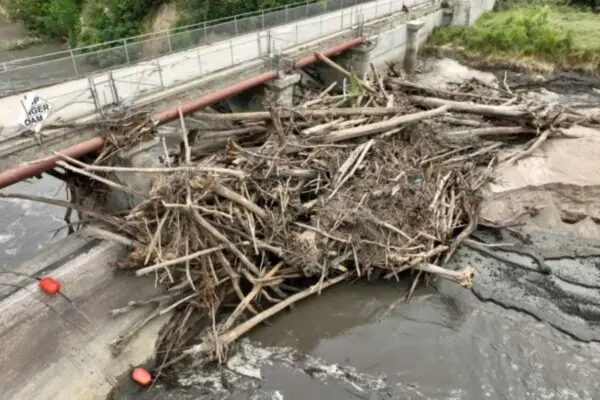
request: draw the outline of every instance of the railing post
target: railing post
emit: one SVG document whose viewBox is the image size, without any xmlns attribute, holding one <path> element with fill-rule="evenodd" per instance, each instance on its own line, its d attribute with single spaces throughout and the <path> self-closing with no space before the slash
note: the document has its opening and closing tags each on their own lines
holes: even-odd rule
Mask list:
<svg viewBox="0 0 600 400">
<path fill-rule="evenodd" d="M 161 89 L 164 89 L 164 83 L 162 73 L 162 69 L 160 64 L 159 59 L 156 59 L 157 71 L 158 71 L 161 87 Z"/>
<path fill-rule="evenodd" d="M 234 21 L 235 33 L 236 37 L 238 35 L 238 31 L 237 16 L 234 16 Z"/>
<path fill-rule="evenodd" d="M 197 49 L 197 55 L 199 71 L 199 75 L 202 75 L 202 66 L 201 57 L 199 49 Z"/>
<path fill-rule="evenodd" d="M 296 20 L 295 27 L 295 44 L 297 47 L 299 40 L 299 34 L 298 23 Z"/>
<path fill-rule="evenodd" d="M 321 14 L 320 17 L 320 36 L 324 35 L 323 34 L 323 14 Z"/>
<path fill-rule="evenodd" d="M 168 30 L 167 33 L 166 31 L 168 44 L 169 53 L 172 53 L 173 51 L 171 38 L 170 33 Z"/>
<path fill-rule="evenodd" d="M 109 79 L 109 83 L 113 97 L 114 101 L 114 104 L 120 104 L 120 101 L 116 85 L 113 74 L 113 71 L 109 71 L 108 75 Z"/>
<path fill-rule="evenodd" d="M 234 64 L 234 57 L 233 46 L 233 42 L 231 38 L 229 41 L 230 46 L 230 50 L 231 66 L 235 65 Z"/>
<path fill-rule="evenodd" d="M 310 4 L 309 0 L 306 0 L 305 5 L 306 15 L 308 18 L 309 14 L 309 4 Z"/>
<path fill-rule="evenodd" d="M 286 5 L 285 8 L 285 23 L 287 24 L 289 20 L 289 5 Z"/>
<path fill-rule="evenodd" d="M 69 49 L 69 51 L 72 62 L 74 69 L 75 75 L 78 76 L 78 71 L 76 63 L 74 56 L 74 54 L 72 49 Z"/>
<path fill-rule="evenodd" d="M 389 3 L 390 7 L 389 8 L 389 15 L 391 15 L 393 11 L 393 7 L 392 4 L 393 6 L 392 0 L 390 0 Z"/>
<path fill-rule="evenodd" d="M 346 9 L 342 8 L 341 21 L 341 30 L 343 30 L 344 26 L 344 16 L 345 10 Z M 322 20 L 322 15 L 321 18 Z"/>
<path fill-rule="evenodd" d="M 207 29 L 206 20 L 203 25 L 204 31 L 205 44 L 206 43 L 208 43 L 207 33 Z"/>
<path fill-rule="evenodd" d="M 98 112 L 100 108 L 98 95 L 93 78 L 93 76 L 89 76 L 88 79 L 88 83 L 90 90 L 93 102 L 94 102 L 95 110 Z"/>
<path fill-rule="evenodd" d="M 126 63 L 128 64 L 130 63 L 130 59 L 127 47 L 127 39 L 124 39 L 123 41 L 124 51 L 125 49 Z"/>
<path fill-rule="evenodd" d="M 262 30 L 266 29 L 265 28 L 265 19 L 264 10 L 261 10 L 262 27 Z"/>
</svg>

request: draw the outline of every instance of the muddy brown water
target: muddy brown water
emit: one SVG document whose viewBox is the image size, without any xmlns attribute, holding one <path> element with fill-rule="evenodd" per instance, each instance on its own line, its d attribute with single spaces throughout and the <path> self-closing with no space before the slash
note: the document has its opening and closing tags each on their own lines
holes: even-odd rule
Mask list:
<svg viewBox="0 0 600 400">
<path fill-rule="evenodd" d="M 335 400 L 366 399 L 597 399 L 600 395 L 600 388 L 597 377 L 600 372 L 600 344 L 578 342 L 532 317 L 477 300 L 468 290 L 461 289 L 450 283 L 420 290 L 409 304 L 401 301 L 408 287 L 402 284 L 357 282 L 342 285 L 301 303 L 295 310 L 273 318 L 272 326 L 259 328 L 240 344 L 233 360 L 217 372 L 198 369 L 182 378 L 187 387 L 172 388 L 158 387 L 144 393 L 128 392 L 124 387 L 116 399 L 179 399 L 274 399 L 301 400 L 309 398 Z"/>
</svg>

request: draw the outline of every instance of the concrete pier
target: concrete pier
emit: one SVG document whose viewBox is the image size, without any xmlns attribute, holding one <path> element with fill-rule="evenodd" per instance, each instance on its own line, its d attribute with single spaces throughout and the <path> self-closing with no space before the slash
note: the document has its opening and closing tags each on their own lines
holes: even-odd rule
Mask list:
<svg viewBox="0 0 600 400">
<path fill-rule="evenodd" d="M 453 16 L 451 22 L 451 26 L 469 26 L 471 23 L 471 0 L 456 0 L 454 5 L 454 9 Z"/>
<path fill-rule="evenodd" d="M 294 73 L 269 82 L 268 82 L 266 86 L 267 90 L 273 94 L 275 100 L 280 106 L 285 107 L 290 107 L 293 105 L 294 91 L 296 85 L 300 80 L 302 76 L 298 73 Z"/>
<path fill-rule="evenodd" d="M 419 32 L 424 25 L 424 21 L 420 20 L 415 20 L 407 23 L 407 35 L 406 48 L 404 56 L 404 69 L 406 73 L 410 76 L 414 75 L 416 68 L 417 62 L 417 58 L 419 43 Z"/>
</svg>

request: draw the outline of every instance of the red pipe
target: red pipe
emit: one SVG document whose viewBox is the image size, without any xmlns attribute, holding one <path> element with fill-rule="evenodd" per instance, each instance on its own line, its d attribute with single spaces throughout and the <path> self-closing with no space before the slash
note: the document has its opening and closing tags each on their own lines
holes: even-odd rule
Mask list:
<svg viewBox="0 0 600 400">
<path fill-rule="evenodd" d="M 182 114 L 187 115 L 207 106 L 226 99 L 249 89 L 277 78 L 279 72 L 275 71 L 268 71 L 213 93 L 203 96 L 195 101 L 185 104 L 181 106 Z M 326 56 L 330 56 L 360 45 L 364 42 L 364 38 L 358 38 L 332 47 L 320 52 Z M 158 125 L 174 121 L 179 118 L 179 108 L 175 107 L 159 113 L 155 117 Z M 314 53 L 299 60 L 295 64 L 295 68 L 302 68 L 317 61 L 317 58 Z"/>
<path fill-rule="evenodd" d="M 183 115 L 187 115 L 207 106 L 211 105 L 274 79 L 278 76 L 277 71 L 269 71 L 204 96 L 196 100 L 181 106 Z M 56 156 L 52 156 L 21 165 L 0 173 L 0 189 L 16 183 L 39 175 L 46 171 L 55 167 L 60 158 Z M 104 138 L 96 137 L 58 152 L 73 158 L 78 158 L 93 151 L 100 149 L 104 143 Z M 357 38 L 332 47 L 320 52 L 328 57 L 347 50 L 364 43 L 364 38 Z M 179 119 L 179 108 L 175 107 L 154 115 L 156 124 L 160 125 Z M 317 61 L 317 57 L 313 54 L 298 60 L 295 64 L 295 68 L 302 68 Z"/>
<path fill-rule="evenodd" d="M 62 160 L 57 156 L 50 156 L 45 158 L 39 159 L 16 167 L 0 173 L 0 189 L 24 180 L 30 178 L 37 176 L 46 171 L 56 167 L 56 162 Z M 60 151 L 60 153 L 73 158 L 78 158 L 102 147 L 104 143 L 104 139 L 100 137 L 96 137 L 86 141 L 72 146 L 66 149 Z"/>
</svg>

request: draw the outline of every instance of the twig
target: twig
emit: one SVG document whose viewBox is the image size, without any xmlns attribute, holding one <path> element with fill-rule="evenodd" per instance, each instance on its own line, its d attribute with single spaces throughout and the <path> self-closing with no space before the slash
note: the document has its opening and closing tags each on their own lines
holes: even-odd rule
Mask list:
<svg viewBox="0 0 600 400">
<path fill-rule="evenodd" d="M 317 287 L 313 286 L 300 292 L 290 296 L 286 299 L 244 322 L 237 326 L 233 329 L 219 336 L 217 342 L 224 346 L 233 342 L 241 336 L 262 322 L 267 319 L 293 304 L 320 291 Z M 214 349 L 214 345 L 207 343 L 201 343 L 182 352 L 186 355 L 195 355 L 209 352 Z M 341 282 L 349 277 L 351 273 L 346 273 L 334 278 L 323 282 L 320 288 L 322 290 Z"/>
</svg>

